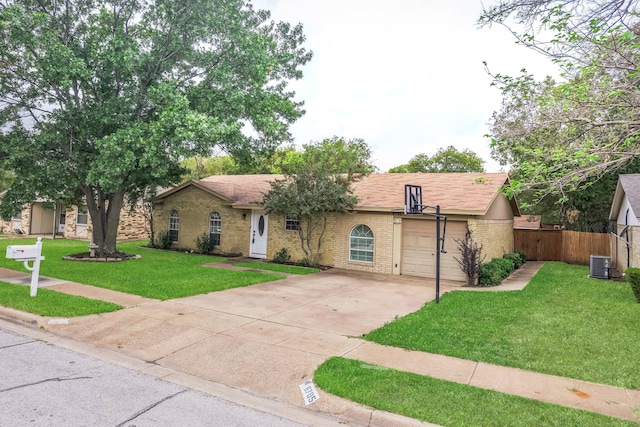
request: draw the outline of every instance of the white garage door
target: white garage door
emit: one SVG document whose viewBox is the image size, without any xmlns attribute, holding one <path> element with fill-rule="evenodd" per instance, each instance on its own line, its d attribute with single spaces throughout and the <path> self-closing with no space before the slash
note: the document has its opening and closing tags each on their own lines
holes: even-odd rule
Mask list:
<svg viewBox="0 0 640 427">
<path fill-rule="evenodd" d="M 401 274 L 421 277 L 436 278 L 436 220 L 408 219 L 403 219 L 403 240 L 402 253 Z M 467 229 L 466 222 L 456 222 L 448 221 L 446 228 L 444 247 L 447 253 L 441 253 L 440 279 L 465 281 L 465 277 L 454 257 L 460 259 L 460 253 L 456 239 L 464 239 Z"/>
</svg>

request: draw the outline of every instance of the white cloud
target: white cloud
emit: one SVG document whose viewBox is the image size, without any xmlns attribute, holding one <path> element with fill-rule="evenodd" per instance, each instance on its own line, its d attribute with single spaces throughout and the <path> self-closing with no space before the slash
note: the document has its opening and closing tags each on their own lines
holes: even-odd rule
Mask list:
<svg viewBox="0 0 640 427">
<path fill-rule="evenodd" d="M 491 81 L 481 61 L 487 61 L 492 71 L 507 74 L 517 74 L 521 68 L 526 68 L 540 77 L 557 72 L 548 60 L 516 44 L 509 32 L 500 27 L 478 29 L 475 24 L 483 8 L 479 0 L 460 0 L 454 3 L 417 0 L 403 0 L 396 2 L 373 0 L 255 0 L 255 7 L 271 10 L 273 19 L 303 24 L 307 38 L 306 47 L 314 52 L 314 58 L 305 68 L 305 77 L 291 85 L 298 98 L 305 101 L 306 114 L 291 129 L 298 145 L 336 135 L 348 138 L 362 138 L 372 147 L 377 166 L 383 171 L 406 162 L 415 155 L 421 153 L 433 154 L 440 148 L 453 145 L 459 149 L 469 148 L 485 159 L 487 171 L 499 171 L 501 166 L 490 159 L 488 140 L 484 137 L 491 114 L 500 107 L 501 95 L 497 89 L 490 87 Z"/>
</svg>

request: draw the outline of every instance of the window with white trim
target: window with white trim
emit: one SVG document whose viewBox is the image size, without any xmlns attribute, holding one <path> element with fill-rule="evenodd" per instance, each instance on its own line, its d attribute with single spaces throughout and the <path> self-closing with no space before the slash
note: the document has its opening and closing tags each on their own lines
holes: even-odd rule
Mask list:
<svg viewBox="0 0 640 427">
<path fill-rule="evenodd" d="M 288 231 L 298 231 L 300 228 L 300 222 L 298 218 L 287 215 L 286 214 L 285 221 L 285 230 Z"/>
<path fill-rule="evenodd" d="M 79 225 L 87 225 L 88 223 L 88 212 L 87 207 L 88 206 L 85 205 L 77 207 L 76 224 Z"/>
<path fill-rule="evenodd" d="M 177 242 L 178 241 L 179 219 L 179 215 L 177 210 L 173 210 L 170 212 L 169 221 L 169 225 L 168 230 L 173 242 Z"/>
<path fill-rule="evenodd" d="M 221 215 L 215 211 L 210 214 L 209 221 L 209 234 L 210 238 L 215 246 L 220 246 L 221 236 Z"/>
<path fill-rule="evenodd" d="M 372 230 L 367 226 L 363 224 L 355 226 L 351 231 L 350 235 L 349 250 L 349 260 L 354 261 L 373 262 L 374 242 L 374 236 Z"/>
</svg>

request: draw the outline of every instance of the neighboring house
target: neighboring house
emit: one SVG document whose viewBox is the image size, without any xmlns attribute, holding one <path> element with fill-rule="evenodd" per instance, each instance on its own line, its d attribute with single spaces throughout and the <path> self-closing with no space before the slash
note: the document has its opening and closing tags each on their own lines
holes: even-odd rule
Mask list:
<svg viewBox="0 0 640 427">
<path fill-rule="evenodd" d="M 58 235 L 62 237 L 76 239 L 91 239 L 91 219 L 85 206 L 70 206 L 65 208 L 60 202 L 50 207 L 39 200 L 28 205 L 17 215 L 9 221 L 0 221 L 0 228 L 6 233 L 33 235 Z M 128 206 L 121 210 L 118 234 L 118 239 L 135 239 L 148 238 L 148 224 L 146 218 L 142 213 L 141 208 L 137 207 L 132 210 Z"/>
<path fill-rule="evenodd" d="M 541 217 L 538 215 L 522 215 L 519 217 L 514 217 L 514 229 L 541 229 Z"/>
<path fill-rule="evenodd" d="M 616 235 L 617 237 L 612 259 L 613 264 L 620 272 L 624 272 L 628 267 L 640 267 L 640 220 L 638 216 L 640 213 L 640 174 L 623 174 L 619 176 L 615 192 L 609 217 L 609 220 L 616 222 Z"/>
<path fill-rule="evenodd" d="M 446 253 L 441 253 L 441 278 L 453 280 L 465 280 L 456 259 L 461 255 L 455 239 L 463 239 L 468 229 L 473 232 L 472 236 L 482 247 L 487 260 L 513 251 L 513 219 L 520 214 L 515 200 L 508 200 L 499 190 L 509 183 L 507 173 L 416 174 L 373 174 L 354 184 L 354 192 L 360 199 L 353 213 L 328 216 L 327 230 L 323 239 L 320 262 L 326 265 L 354 270 L 435 278 L 435 265 L 436 229 L 433 215 L 404 215 L 404 184 L 421 185 L 424 205 L 440 205 L 442 214 L 448 217 L 444 247 Z M 158 195 L 154 204 L 154 224 L 156 234 L 165 231 L 172 235 L 176 248 L 195 249 L 195 239 L 205 233 L 217 240 L 218 245 L 214 253 L 237 253 L 256 258 L 271 258 L 285 247 L 295 261 L 304 258 L 297 231 L 297 219 L 279 215 L 267 216 L 260 206 L 264 193 L 269 191 L 271 181 L 281 177 L 276 175 L 237 175 L 233 176 L 213 176 L 197 181 L 190 181 Z"/>
</svg>

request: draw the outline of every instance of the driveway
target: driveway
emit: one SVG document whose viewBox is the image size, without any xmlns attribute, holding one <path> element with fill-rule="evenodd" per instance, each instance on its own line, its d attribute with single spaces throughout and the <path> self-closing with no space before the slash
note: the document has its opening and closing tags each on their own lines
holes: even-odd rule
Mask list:
<svg viewBox="0 0 640 427">
<path fill-rule="evenodd" d="M 67 323 L 55 321 L 46 326 L 49 331 L 146 361 L 154 365 L 219 383 L 254 394 L 297 406 L 305 406 L 298 386 L 312 376 L 317 366 L 331 356 L 345 355 L 363 345 L 362 335 L 395 319 L 417 310 L 428 301 L 435 299 L 435 282 L 431 280 L 330 269 L 316 274 L 305 276 L 291 276 L 283 280 L 167 301 L 148 300 L 118 312 L 72 319 Z M 354 405 L 320 391 L 320 399 L 309 408 L 348 417 Z M 441 281 L 441 294 L 461 287 L 461 282 Z"/>
</svg>

